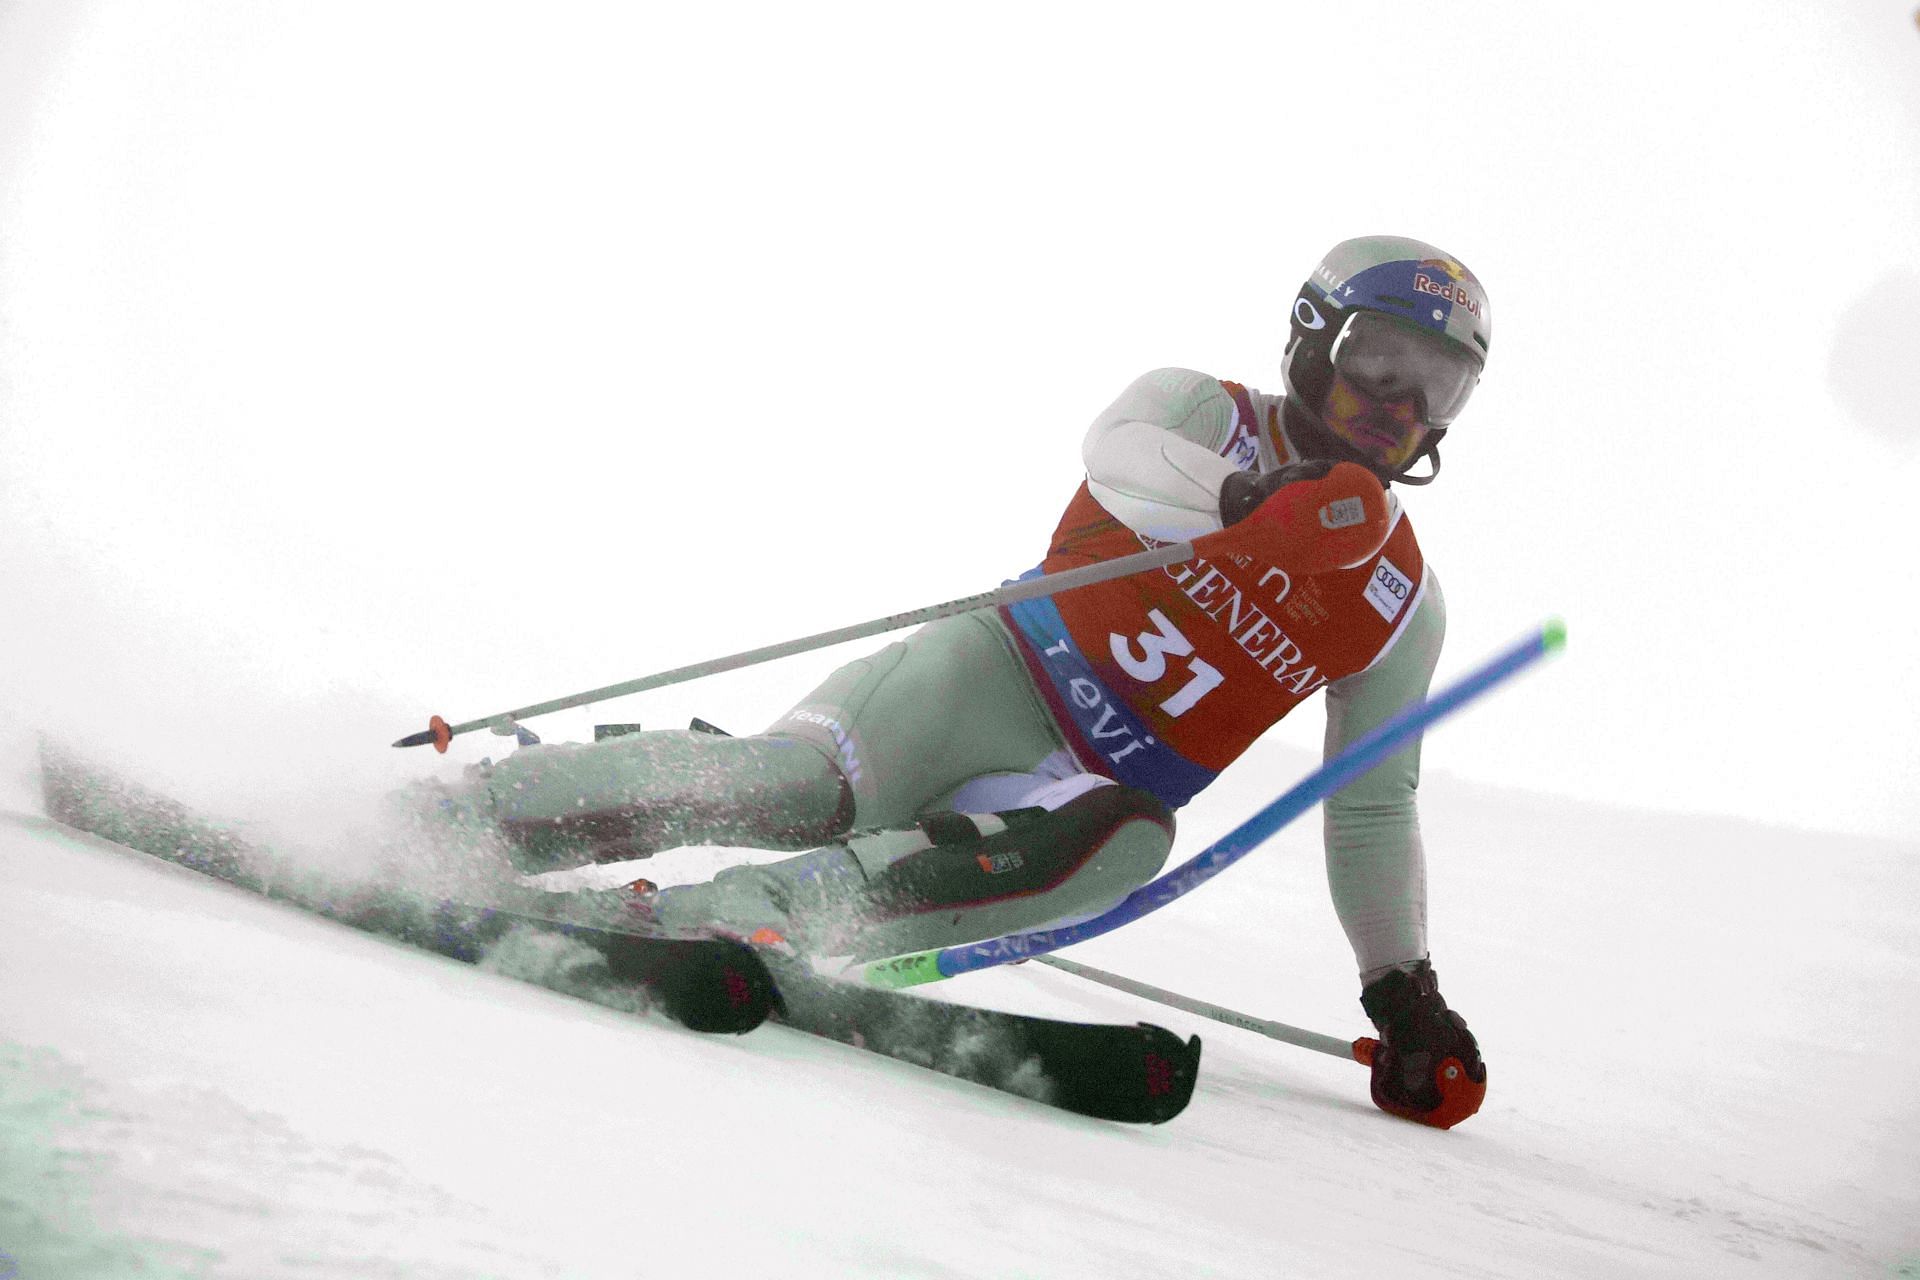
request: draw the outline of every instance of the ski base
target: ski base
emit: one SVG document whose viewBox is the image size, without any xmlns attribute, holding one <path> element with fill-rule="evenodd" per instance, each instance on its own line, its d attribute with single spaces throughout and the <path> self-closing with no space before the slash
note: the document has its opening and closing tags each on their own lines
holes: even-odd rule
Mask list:
<svg viewBox="0 0 1920 1280">
<path fill-rule="evenodd" d="M 782 998 L 776 1019 L 796 1029 L 1086 1116 L 1121 1122 L 1160 1124 L 1177 1116 L 1188 1104 L 1197 1080 L 1202 1042 L 1196 1036 L 1184 1041 L 1168 1030 L 1148 1023 L 1129 1025 L 1066 1021 L 973 1007 L 821 977 L 794 960 L 770 960 Z"/>
</svg>

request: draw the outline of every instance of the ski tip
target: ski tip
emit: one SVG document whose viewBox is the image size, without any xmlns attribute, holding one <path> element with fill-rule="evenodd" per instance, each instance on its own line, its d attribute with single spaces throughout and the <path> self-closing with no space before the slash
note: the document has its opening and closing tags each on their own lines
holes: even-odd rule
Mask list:
<svg viewBox="0 0 1920 1280">
<path fill-rule="evenodd" d="M 1543 626 L 1541 632 L 1541 645 L 1543 652 L 1550 654 L 1563 650 L 1567 642 L 1567 628 L 1563 619 L 1551 618 Z"/>
<path fill-rule="evenodd" d="M 1142 1047 L 1144 1079 L 1141 1113 L 1133 1116 L 1115 1116 L 1155 1124 L 1165 1123 L 1182 1113 L 1189 1103 L 1197 1083 L 1201 1052 L 1201 1040 L 1196 1034 L 1183 1043 L 1176 1034 L 1143 1022 L 1140 1027 L 1146 1038 Z"/>
</svg>

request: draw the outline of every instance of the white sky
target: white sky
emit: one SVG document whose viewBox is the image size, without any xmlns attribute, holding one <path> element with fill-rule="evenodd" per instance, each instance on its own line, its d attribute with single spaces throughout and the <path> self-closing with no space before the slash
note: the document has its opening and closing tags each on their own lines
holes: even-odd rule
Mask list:
<svg viewBox="0 0 1920 1280">
<path fill-rule="evenodd" d="M 1140 371 L 1177 363 L 1276 390 L 1289 302 L 1323 249 L 1345 236 L 1387 231 L 1432 240 L 1470 263 L 1492 294 L 1496 333 L 1487 379 L 1448 441 L 1442 482 L 1405 496 L 1450 599 L 1449 673 L 1557 612 L 1573 632 L 1567 659 L 1433 735 L 1428 770 L 1637 804 L 1743 813 L 1771 822 L 1910 836 L 1920 822 L 1920 682 L 1906 497 L 1920 478 L 1920 33 L 1907 0 L 1780 5 L 1206 5 L 968 5 L 964 17 L 896 5 L 556 6 L 235 3 L 0 6 L 0 725 L 122 735 L 253 771 L 385 775 L 438 763 L 385 745 L 437 710 L 456 720 L 982 589 L 1033 565 L 1077 480 L 1083 425 Z M 602 708 L 598 718 L 764 724 L 854 648 Z M 1318 742 L 1314 709 L 1275 732 L 1280 745 Z M 587 714 L 535 726 L 577 735 Z"/>
</svg>

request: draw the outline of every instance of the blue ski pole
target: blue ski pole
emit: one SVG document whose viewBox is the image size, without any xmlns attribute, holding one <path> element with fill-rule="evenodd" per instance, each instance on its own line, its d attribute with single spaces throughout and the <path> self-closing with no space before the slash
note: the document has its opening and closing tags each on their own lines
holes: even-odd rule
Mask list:
<svg viewBox="0 0 1920 1280">
<path fill-rule="evenodd" d="M 1077 924 L 905 955 L 867 965 L 864 977 L 873 985 L 897 988 L 922 984 L 1047 953 L 1099 936 L 1160 908 L 1198 887 L 1246 855 L 1290 822 L 1385 760 L 1437 721 L 1565 645 L 1566 627 L 1557 618 L 1436 694 L 1401 710 L 1180 867 L 1145 885 L 1101 915 Z"/>
</svg>

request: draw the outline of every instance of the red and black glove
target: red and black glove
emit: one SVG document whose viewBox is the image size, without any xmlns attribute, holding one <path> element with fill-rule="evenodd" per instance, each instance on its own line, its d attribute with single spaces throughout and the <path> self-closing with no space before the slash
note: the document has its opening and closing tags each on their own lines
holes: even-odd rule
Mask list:
<svg viewBox="0 0 1920 1280">
<path fill-rule="evenodd" d="M 1221 489 L 1220 509 L 1225 528 L 1194 540 L 1195 552 L 1209 556 L 1249 555 L 1307 576 L 1355 567 L 1378 553 L 1389 532 L 1385 489 L 1373 473 L 1355 463 L 1309 460 L 1288 464 L 1267 473 L 1238 472 L 1228 477 Z"/>
<path fill-rule="evenodd" d="M 1377 1106 L 1395 1115 L 1438 1128 L 1449 1128 L 1477 1112 L 1486 1094 L 1487 1071 L 1474 1038 L 1462 1016 L 1448 1008 L 1429 962 L 1424 959 L 1410 971 L 1394 970 L 1363 988 L 1361 1004 L 1381 1034 L 1368 1062 L 1372 1072 L 1371 1094 Z"/>
</svg>

